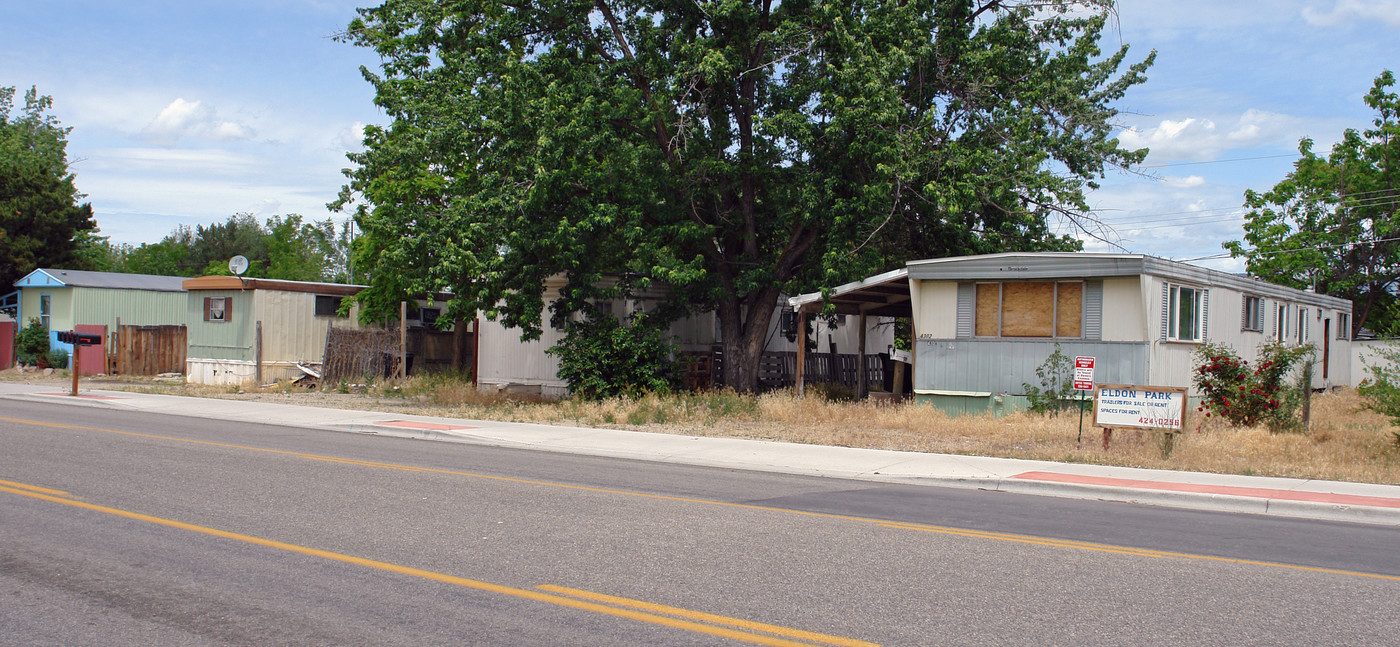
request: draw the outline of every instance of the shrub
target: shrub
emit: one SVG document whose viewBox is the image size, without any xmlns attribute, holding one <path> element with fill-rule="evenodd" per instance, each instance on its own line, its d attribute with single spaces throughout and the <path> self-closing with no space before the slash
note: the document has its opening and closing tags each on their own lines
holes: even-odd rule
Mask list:
<svg viewBox="0 0 1400 647">
<path fill-rule="evenodd" d="M 1365 401 L 1365 406 L 1389 418 L 1394 425 L 1400 425 L 1400 346 L 1393 342 L 1388 343 L 1375 349 L 1376 363 L 1363 359 L 1366 377 L 1357 389 Z M 1395 433 L 1395 443 L 1400 447 L 1400 433 Z"/>
<path fill-rule="evenodd" d="M 1234 426 L 1252 426 L 1264 423 L 1274 433 L 1294 429 L 1299 425 L 1294 415 L 1302 401 L 1302 391 L 1286 387 L 1284 382 L 1291 369 L 1300 361 L 1311 361 L 1314 348 L 1310 345 L 1291 347 L 1278 341 L 1261 346 L 1255 366 L 1238 357 L 1229 345 L 1212 343 L 1201 347 L 1196 354 L 1199 364 L 1194 372 L 1193 383 L 1202 392 L 1203 404 L 1197 409 L 1209 417 L 1215 414 Z"/>
<path fill-rule="evenodd" d="M 22 364 L 33 366 L 40 364 L 41 360 L 45 360 L 49 350 L 49 331 L 42 325 L 38 319 L 31 319 L 29 324 L 16 335 L 15 340 L 16 359 Z"/>
<path fill-rule="evenodd" d="M 1056 342 L 1053 353 L 1036 370 L 1036 374 L 1040 381 L 1040 387 L 1033 386 L 1028 383 L 1023 383 L 1031 412 L 1042 414 L 1059 413 L 1075 395 L 1071 360 L 1060 350 L 1060 345 Z"/>
<path fill-rule="evenodd" d="M 638 314 L 625 326 L 614 317 L 605 315 L 579 322 L 570 322 L 566 338 L 546 352 L 559 357 L 559 376 L 567 382 L 572 393 L 580 399 L 598 400 L 616 397 L 636 397 L 649 392 L 671 392 L 677 374 L 673 345 L 663 337 L 663 331 L 649 322 L 644 314 Z"/>
<path fill-rule="evenodd" d="M 56 349 L 50 351 L 43 356 L 41 362 L 42 367 L 46 368 L 63 369 L 68 367 L 68 363 L 69 355 L 67 351 L 62 349 Z"/>
</svg>

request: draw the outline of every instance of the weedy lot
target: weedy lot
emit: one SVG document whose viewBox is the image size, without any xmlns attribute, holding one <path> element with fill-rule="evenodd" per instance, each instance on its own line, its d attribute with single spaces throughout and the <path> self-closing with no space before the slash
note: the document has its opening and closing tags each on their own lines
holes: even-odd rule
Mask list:
<svg viewBox="0 0 1400 647">
<path fill-rule="evenodd" d="M 1233 428 L 1189 411 L 1186 432 L 1179 435 L 1165 458 L 1161 436 L 1151 432 L 1117 431 L 1107 451 L 1102 447 L 1100 430 L 1084 425 L 1082 443 L 1077 409 L 1053 417 L 1019 413 L 1003 417 L 951 417 L 929 407 L 907 404 L 831 401 L 815 394 L 799 399 L 791 390 L 748 396 L 723 391 L 589 402 L 571 400 L 558 402 L 481 393 L 464 380 L 450 376 L 430 376 L 366 385 L 340 384 L 311 392 L 289 384 L 258 390 L 155 383 L 142 379 L 84 378 L 84 388 L 117 389 L 207 397 L 272 401 L 313 406 L 386 411 L 432 416 L 611 428 L 686 435 L 746 438 L 851 447 L 991 456 L 1194 471 L 1400 484 L 1400 438 L 1387 418 L 1364 408 L 1364 401 L 1352 388 L 1313 396 L 1310 429 L 1305 433 L 1270 434 L 1265 428 Z M 39 377 L 6 371 L 4 380 L 65 382 L 61 376 Z"/>
</svg>

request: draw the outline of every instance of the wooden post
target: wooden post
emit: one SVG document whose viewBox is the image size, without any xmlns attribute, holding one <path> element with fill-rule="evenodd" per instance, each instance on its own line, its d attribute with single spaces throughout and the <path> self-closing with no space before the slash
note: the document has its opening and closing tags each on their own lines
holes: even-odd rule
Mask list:
<svg viewBox="0 0 1400 647">
<path fill-rule="evenodd" d="M 115 318 L 115 327 L 111 335 L 109 352 L 112 357 L 109 372 L 117 374 L 126 374 L 121 364 L 121 349 L 119 345 L 121 337 L 120 333 L 121 323 L 120 317 Z"/>
<path fill-rule="evenodd" d="M 71 362 L 72 388 L 71 395 L 75 397 L 78 395 L 79 369 L 79 352 L 83 345 L 76 342 L 72 345 L 73 351 Z"/>
<path fill-rule="evenodd" d="M 865 369 L 865 362 L 867 338 L 867 317 L 863 310 L 859 317 L 858 345 L 857 362 L 857 393 L 858 399 L 864 400 L 868 395 L 867 373 Z"/>
<path fill-rule="evenodd" d="M 480 317 L 475 317 L 472 323 L 472 381 L 473 387 L 479 387 L 479 368 L 480 364 L 479 360 L 480 338 Z"/>
<path fill-rule="evenodd" d="M 407 305 L 407 301 L 401 301 L 400 315 L 399 319 L 400 323 L 400 359 L 397 374 L 399 380 L 406 379 L 407 345 L 407 327 L 406 323 Z"/>
<path fill-rule="evenodd" d="M 806 334 L 806 322 L 807 314 L 805 310 L 800 310 L 797 325 L 796 373 L 795 380 L 796 389 L 798 397 L 804 396 L 805 382 Z"/>
<path fill-rule="evenodd" d="M 254 343 L 255 365 L 255 378 L 256 386 L 261 387 L 263 380 L 262 344 L 263 334 L 262 322 L 258 320 L 255 325 L 255 338 Z"/>
</svg>

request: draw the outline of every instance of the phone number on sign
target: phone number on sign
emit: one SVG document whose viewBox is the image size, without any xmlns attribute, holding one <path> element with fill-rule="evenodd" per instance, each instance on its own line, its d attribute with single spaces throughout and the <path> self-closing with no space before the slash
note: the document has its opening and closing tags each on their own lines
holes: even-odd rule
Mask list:
<svg viewBox="0 0 1400 647">
<path fill-rule="evenodd" d="M 1160 418 L 1140 417 L 1138 421 L 1139 424 L 1175 428 L 1181 426 L 1181 421 L 1178 419 L 1166 418 Z"/>
</svg>

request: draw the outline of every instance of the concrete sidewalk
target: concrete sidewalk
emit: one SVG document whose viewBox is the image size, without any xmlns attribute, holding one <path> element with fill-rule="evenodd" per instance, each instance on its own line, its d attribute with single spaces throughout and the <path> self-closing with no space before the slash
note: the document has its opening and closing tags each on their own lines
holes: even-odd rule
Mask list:
<svg viewBox="0 0 1400 647">
<path fill-rule="evenodd" d="M 233 421 L 249 421 L 309 428 L 706 466 L 890 482 L 962 487 L 1051 496 L 1108 500 L 1199 509 L 1392 525 L 1400 525 L 1400 486 L 1299 479 L 1198 473 L 998 458 L 835 447 L 752 440 L 684 436 L 628 431 L 431 417 L 258 402 L 82 389 L 76 398 L 49 384 L 0 383 L 0 399 L 19 399 Z"/>
</svg>

